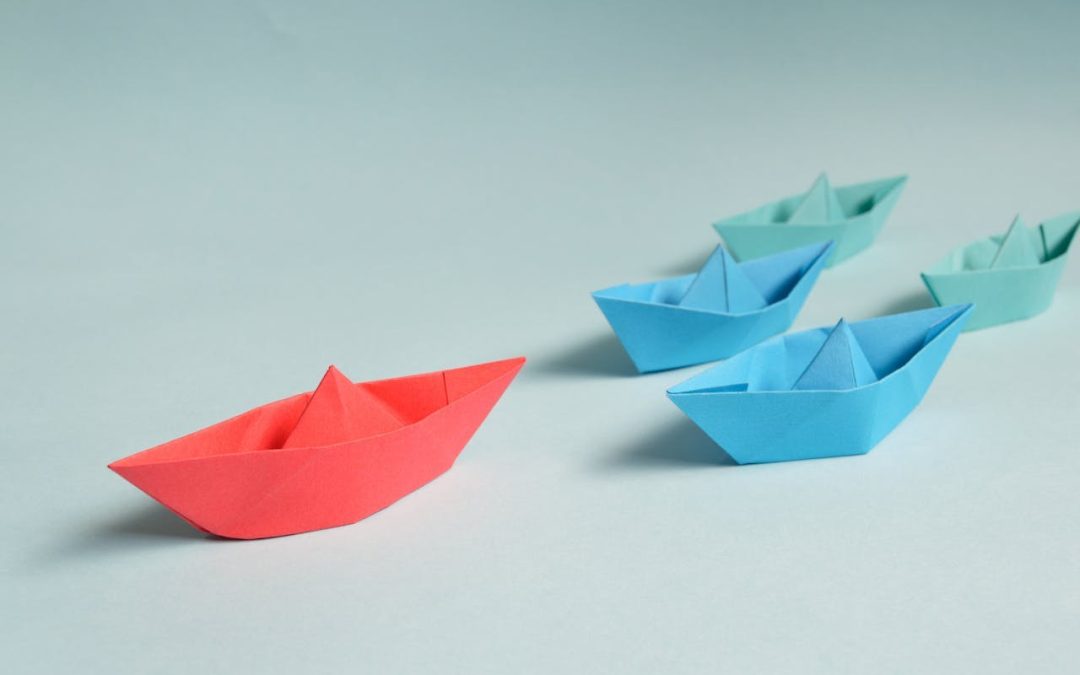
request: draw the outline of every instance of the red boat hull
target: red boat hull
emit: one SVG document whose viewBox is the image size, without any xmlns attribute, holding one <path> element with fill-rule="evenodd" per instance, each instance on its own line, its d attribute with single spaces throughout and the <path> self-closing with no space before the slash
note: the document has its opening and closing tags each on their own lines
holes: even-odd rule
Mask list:
<svg viewBox="0 0 1080 675">
<path fill-rule="evenodd" d="M 263 406 L 190 435 L 115 462 L 109 467 L 201 531 L 228 538 L 250 539 L 280 536 L 354 523 L 390 505 L 447 471 L 525 362 L 523 357 L 441 372 L 353 385 L 366 388 L 384 398 L 407 424 L 398 430 L 326 446 L 279 449 L 303 412 L 312 394 L 302 394 Z"/>
</svg>

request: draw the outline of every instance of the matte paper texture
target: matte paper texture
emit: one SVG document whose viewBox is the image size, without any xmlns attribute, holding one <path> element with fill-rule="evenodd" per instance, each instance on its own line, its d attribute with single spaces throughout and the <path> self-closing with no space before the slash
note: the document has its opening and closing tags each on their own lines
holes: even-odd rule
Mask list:
<svg viewBox="0 0 1080 675">
<path fill-rule="evenodd" d="M 381 381 L 353 383 L 332 366 L 314 392 L 301 394 L 257 408 L 194 433 L 112 463 L 110 468 L 200 530 L 224 537 L 246 539 L 280 536 L 353 523 L 386 507 L 447 471 L 524 363 L 524 357 Z"/>
<path fill-rule="evenodd" d="M 903 176 L 833 188 L 823 173 L 806 193 L 790 196 L 714 223 L 714 227 L 723 238 L 728 249 L 741 261 L 816 242 L 836 241 L 836 248 L 828 262 L 829 267 L 860 252 L 873 243 L 898 199 L 907 179 Z"/>
<path fill-rule="evenodd" d="M 801 309 L 835 245 L 827 241 L 740 263 L 720 245 L 698 273 L 641 284 L 624 284 L 594 292 L 593 297 L 640 373 L 683 367 L 729 357 L 765 339 L 788 329 Z"/>
<path fill-rule="evenodd" d="M 776 337 L 667 390 L 669 398 L 737 462 L 743 464 L 865 454 L 907 416 L 922 399 L 972 311 L 972 305 L 959 305 L 905 313 L 809 330 Z"/>
<path fill-rule="evenodd" d="M 952 251 L 941 261 L 921 275 L 936 304 L 943 305 L 966 302 L 975 304 L 974 313 L 964 330 L 974 330 L 1032 317 L 1048 309 L 1051 304 L 1065 265 L 1070 247 L 1080 225 L 1080 212 L 1072 212 L 1051 219 L 1029 229 L 1016 217 L 1005 234 L 980 240 Z"/>
</svg>

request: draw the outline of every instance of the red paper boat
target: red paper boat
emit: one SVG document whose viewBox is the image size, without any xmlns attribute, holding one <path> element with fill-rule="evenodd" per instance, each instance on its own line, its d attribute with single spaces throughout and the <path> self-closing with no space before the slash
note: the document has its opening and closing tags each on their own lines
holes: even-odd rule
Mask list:
<svg viewBox="0 0 1080 675">
<path fill-rule="evenodd" d="M 383 509 L 447 471 L 525 362 L 523 357 L 438 372 L 364 383 L 352 383 L 332 366 L 315 391 L 260 406 L 238 416 L 110 464 L 110 468 L 200 530 L 223 537 L 245 539 L 279 536 L 350 524 Z"/>
</svg>

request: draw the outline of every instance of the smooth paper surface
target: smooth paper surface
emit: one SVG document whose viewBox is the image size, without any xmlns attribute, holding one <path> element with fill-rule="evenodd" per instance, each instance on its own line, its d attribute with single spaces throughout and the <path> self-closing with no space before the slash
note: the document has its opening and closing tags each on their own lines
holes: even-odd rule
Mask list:
<svg viewBox="0 0 1080 675">
<path fill-rule="evenodd" d="M 877 377 L 847 322 L 841 319 L 826 339 L 824 343 L 792 388 L 799 390 L 850 389 L 876 382 Z"/>
<path fill-rule="evenodd" d="M 1080 212 L 1071 212 L 1048 220 L 1033 228 L 1025 228 L 1018 215 L 1004 235 L 990 237 L 953 250 L 937 264 L 921 275 L 936 304 L 943 305 L 968 302 L 975 304 L 975 310 L 965 330 L 973 330 L 1033 317 L 1049 308 L 1066 262 L 1071 243 L 1080 225 Z"/>
<path fill-rule="evenodd" d="M 382 509 L 447 471 L 525 362 L 524 357 L 456 369 L 366 383 L 353 383 L 332 366 L 315 391 L 268 404 L 197 432 L 112 463 L 109 467 L 198 529 L 223 537 L 246 539 L 280 536 L 353 523 Z"/>
<path fill-rule="evenodd" d="M 714 227 L 723 238 L 727 247 L 738 260 L 745 261 L 794 247 L 831 240 L 836 242 L 836 248 L 828 262 L 829 267 L 856 254 L 872 244 L 898 199 L 907 179 L 903 176 L 833 188 L 823 173 L 806 193 L 790 196 L 714 223 Z"/>
<path fill-rule="evenodd" d="M 695 278 L 679 303 L 681 307 L 731 313 L 739 313 L 752 311 L 764 308 L 768 303 L 738 264 L 723 247 L 717 247 Z"/>
<path fill-rule="evenodd" d="M 830 242 L 804 247 L 741 263 L 735 261 L 720 245 L 698 273 L 642 284 L 625 284 L 594 292 L 593 297 L 640 373 L 687 366 L 728 357 L 790 327 L 822 270 L 834 245 Z"/>
<path fill-rule="evenodd" d="M 912 411 L 926 392 L 972 311 L 972 305 L 956 305 L 851 322 L 775 337 L 667 390 L 669 398 L 739 464 L 863 454 L 869 451 Z"/>
<path fill-rule="evenodd" d="M 319 445 L 327 445 L 384 433 L 406 426 L 386 404 L 367 388 L 352 383 L 336 367 L 331 366 L 311 397 L 295 426 L 283 444 L 283 449 Z"/>
<path fill-rule="evenodd" d="M 808 224 L 831 223 L 846 219 L 846 213 L 829 181 L 826 174 L 822 173 L 801 200 L 787 220 L 791 224 Z"/>
</svg>

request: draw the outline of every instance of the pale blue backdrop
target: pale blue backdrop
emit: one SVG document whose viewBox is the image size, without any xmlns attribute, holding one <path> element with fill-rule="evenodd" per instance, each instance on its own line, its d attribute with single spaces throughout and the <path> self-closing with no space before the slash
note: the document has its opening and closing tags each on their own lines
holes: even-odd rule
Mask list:
<svg viewBox="0 0 1080 675">
<path fill-rule="evenodd" d="M 664 397 L 664 389 L 699 369 L 634 378 L 588 291 L 693 270 L 717 242 L 709 222 L 806 187 L 825 168 L 839 184 L 906 172 L 912 180 L 875 248 L 824 274 L 795 328 L 926 306 L 918 273 L 956 244 L 1004 230 L 1018 211 L 1031 222 L 1080 206 L 1080 5 L 1070 2 L 394 2 L 1 2 L 0 7 L 0 509 L 0 670 L 13 673 L 464 672 L 996 673 L 1074 671 L 1080 656 L 1080 416 L 1080 260 L 1072 260 L 1053 309 L 1033 321 L 962 336 L 923 405 L 868 457 L 733 468 Z M 357 526 L 277 540 L 237 543 L 204 539 L 105 468 L 105 463 L 254 406 L 313 386 L 330 362 L 357 380 L 428 370 L 522 353 L 532 361 L 448 476 Z"/>
</svg>

